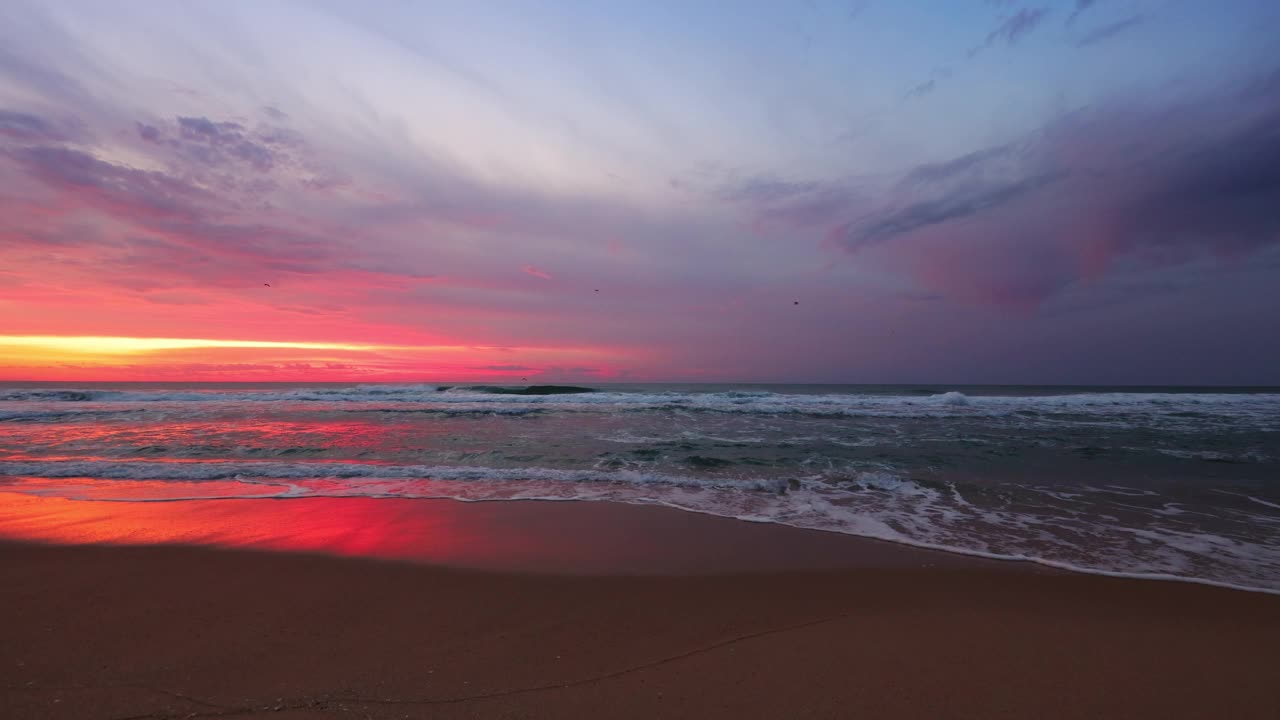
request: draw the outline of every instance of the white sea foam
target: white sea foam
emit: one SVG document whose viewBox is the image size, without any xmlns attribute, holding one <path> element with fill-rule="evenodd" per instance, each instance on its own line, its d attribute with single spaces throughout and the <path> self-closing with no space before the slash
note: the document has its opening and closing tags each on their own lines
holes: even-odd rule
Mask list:
<svg viewBox="0 0 1280 720">
<path fill-rule="evenodd" d="M 987 396 L 948 392 L 927 396 L 836 394 L 791 394 L 767 392 L 622 392 L 606 391 L 572 394 L 526 395 L 499 394 L 463 386 L 442 390 L 434 385 L 370 386 L 336 388 L 294 388 L 286 390 L 238 390 L 154 391 L 79 389 L 24 389 L 0 391 L 0 420 L 22 421 L 80 413 L 95 413 L 163 407 L 166 412 L 197 412 L 200 405 L 223 407 L 237 403 L 294 403 L 320 410 L 366 412 L 408 412 L 459 415 L 473 414 L 600 413 L 658 411 L 769 415 L 806 415 L 818 417 L 950 418 L 1011 418 L 1022 424 L 1069 422 L 1076 425 L 1131 427 L 1199 427 L 1228 422 L 1249 422 L 1258 432 L 1280 427 L 1280 394 L 1140 393 L 1087 393 L 1045 396 Z"/>
<path fill-rule="evenodd" d="M 691 487 L 734 487 L 751 490 L 780 491 L 786 487 L 786 482 L 774 479 L 732 478 L 727 479 L 626 470 L 606 471 L 581 469 L 575 470 L 536 467 L 508 468 L 313 462 L 307 463 L 263 462 L 137 462 L 52 460 L 48 461 L 0 461 L 0 477 L 89 478 L 132 480 L 163 480 L 206 481 L 230 479 L 293 479 L 326 478 L 355 480 L 382 479 L 480 481 L 543 481 L 569 483 L 622 483 L 636 485 L 671 485 Z"/>
<path fill-rule="evenodd" d="M 659 505 L 708 514 L 843 533 L 992 558 L 1027 560 L 1074 570 L 1137 577 L 1189 580 L 1280 593 L 1280 538 L 1255 531 L 1196 529 L 1162 501 L 1149 509 L 1133 499 L 1152 497 L 1149 491 L 1111 486 L 1078 489 L 1069 502 L 1049 506 L 1054 491 L 1022 486 L 1018 503 L 964 498 L 953 484 L 926 484 L 885 470 L 789 478 L 716 477 L 627 470 L 483 467 L 304 462 L 128 462 L 45 460 L 41 461 L 0 461 L 0 477 L 10 477 L 4 491 L 96 500 L 155 501 L 208 498 L 319 497 L 448 498 L 465 501 L 534 500 L 598 500 Z M 1087 498 L 1098 505 L 1087 512 L 1078 511 Z M 1259 506 L 1275 505 L 1248 497 Z"/>
</svg>

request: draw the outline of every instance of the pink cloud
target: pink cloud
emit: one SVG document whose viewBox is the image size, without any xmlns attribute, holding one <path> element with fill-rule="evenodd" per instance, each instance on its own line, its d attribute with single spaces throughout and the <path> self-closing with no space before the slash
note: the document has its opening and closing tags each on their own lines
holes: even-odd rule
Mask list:
<svg viewBox="0 0 1280 720">
<path fill-rule="evenodd" d="M 526 264 L 521 267 L 521 271 L 532 276 L 546 280 L 550 280 L 553 279 L 551 275 L 545 271 L 535 266 Z"/>
</svg>

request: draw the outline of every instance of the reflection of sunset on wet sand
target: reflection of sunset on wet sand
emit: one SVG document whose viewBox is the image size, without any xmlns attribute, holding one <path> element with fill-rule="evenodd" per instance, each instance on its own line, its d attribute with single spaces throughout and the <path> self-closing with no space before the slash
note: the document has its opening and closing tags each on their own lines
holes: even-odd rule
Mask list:
<svg viewBox="0 0 1280 720">
<path fill-rule="evenodd" d="M 120 502 L 74 500 L 0 493 L 0 541 L 122 545 L 172 544 L 327 554 L 501 570 L 612 574 L 690 572 L 718 572 L 894 566 L 917 563 L 968 566 L 972 561 L 882 543 L 866 543 L 842 535 L 742 523 L 661 508 L 600 503 L 459 503 L 451 501 L 342 498 Z M 129 493 L 129 483 L 112 483 L 115 498 Z"/>
<path fill-rule="evenodd" d="M 460 529 L 446 506 L 430 503 L 381 502 L 376 500 L 279 502 L 243 501 L 157 502 L 131 503 L 79 501 L 5 494 L 0 505 L 0 535 L 9 539 L 70 544 L 96 543 L 117 544 L 185 544 L 311 552 L 458 563 L 488 557 L 512 541 L 473 523 Z"/>
</svg>

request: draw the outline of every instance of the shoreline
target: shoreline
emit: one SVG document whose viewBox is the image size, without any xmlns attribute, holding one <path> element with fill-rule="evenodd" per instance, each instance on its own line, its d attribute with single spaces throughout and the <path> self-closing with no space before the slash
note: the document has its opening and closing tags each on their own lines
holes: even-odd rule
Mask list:
<svg viewBox="0 0 1280 720">
<path fill-rule="evenodd" d="M 841 533 L 744 520 L 658 505 L 599 501 L 556 501 L 526 500 L 467 502 L 450 499 L 367 498 L 249 498 L 139 502 L 80 500 L 0 492 L 0 542 L 79 546 L 83 545 L 204 547 L 313 554 L 410 562 L 423 565 L 500 572 L 602 576 L 693 575 L 911 567 L 982 567 L 1023 572 L 1068 572 L 1026 561 L 986 558 Z"/>
<path fill-rule="evenodd" d="M 529 499 L 468 501 L 447 498 L 300 497 L 149 500 L 144 502 L 32 496 L 0 491 L 0 543 L 167 545 L 268 550 L 409 561 L 423 564 L 506 572 L 530 571 L 555 574 L 705 574 L 863 568 L 887 566 L 987 567 L 1026 572 L 1066 573 L 1149 582 L 1197 585 L 1280 597 L 1280 590 L 1184 576 L 1111 571 L 1028 557 L 1014 557 L 797 526 L 779 522 L 760 522 L 665 505 L 614 501 Z M 389 528 L 384 538 L 365 536 L 355 547 L 340 538 L 355 523 L 368 521 Z M 433 531 L 445 526 L 452 532 L 465 528 L 465 546 L 455 546 L 452 554 L 434 546 Z M 590 539 L 590 546 L 573 547 L 565 541 L 565 531 Z M 620 537 L 629 531 L 636 547 L 624 551 Z M 301 506 L 319 510 L 301 513 L 290 512 Z M 349 518 L 345 509 L 365 508 Z M 338 510 L 326 514 L 325 505 Z"/>
</svg>

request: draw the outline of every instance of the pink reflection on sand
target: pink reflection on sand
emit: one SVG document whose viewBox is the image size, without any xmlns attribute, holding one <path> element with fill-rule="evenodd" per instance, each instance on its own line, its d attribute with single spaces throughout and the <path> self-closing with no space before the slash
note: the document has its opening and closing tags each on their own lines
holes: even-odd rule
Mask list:
<svg viewBox="0 0 1280 720">
<path fill-rule="evenodd" d="M 101 502 L 34 497 L 6 492 L 0 495 L 0 537 L 12 540 L 66 544 L 187 544 L 417 560 L 448 565 L 474 565 L 505 552 L 503 546 L 513 541 L 472 518 L 463 523 L 442 504 L 370 499 L 314 499 L 303 502 L 283 500 L 215 500 L 164 502 Z"/>
<path fill-rule="evenodd" d="M 461 502 L 446 500 L 367 498 L 248 499 L 157 502 L 121 502 L 77 500 L 0 491 L 0 540 L 66 544 L 177 544 L 357 556 L 503 571 L 604 574 L 707 573 L 957 564 L 970 567 L 975 560 L 828 533 L 700 515 L 664 508 L 601 502 Z"/>
</svg>

